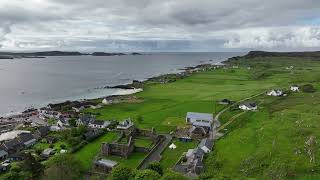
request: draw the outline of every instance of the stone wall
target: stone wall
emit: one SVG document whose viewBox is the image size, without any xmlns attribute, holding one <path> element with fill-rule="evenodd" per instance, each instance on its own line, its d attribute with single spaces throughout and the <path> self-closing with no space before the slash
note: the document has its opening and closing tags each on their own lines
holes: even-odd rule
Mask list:
<svg viewBox="0 0 320 180">
<path fill-rule="evenodd" d="M 102 146 L 102 154 L 106 156 L 114 155 L 119 156 L 124 158 L 128 158 L 129 155 L 133 152 L 134 148 L 134 141 L 131 135 L 127 144 L 113 143 L 103 143 Z"/>
</svg>

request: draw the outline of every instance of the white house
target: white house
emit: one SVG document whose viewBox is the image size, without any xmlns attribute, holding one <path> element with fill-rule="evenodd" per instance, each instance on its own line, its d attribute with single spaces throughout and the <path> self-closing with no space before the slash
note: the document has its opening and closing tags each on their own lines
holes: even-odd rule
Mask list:
<svg viewBox="0 0 320 180">
<path fill-rule="evenodd" d="M 86 108 L 83 106 L 82 106 L 78 108 L 74 107 L 71 108 L 76 112 L 79 112 L 84 109 Z"/>
<path fill-rule="evenodd" d="M 290 88 L 291 91 L 295 92 L 299 92 L 300 89 L 298 85 L 292 85 Z"/>
<path fill-rule="evenodd" d="M 130 118 L 128 119 L 126 119 L 118 124 L 117 127 L 117 129 L 122 130 L 126 130 L 130 128 L 134 125 Z"/>
<path fill-rule="evenodd" d="M 88 125 L 89 127 L 94 128 L 98 128 L 100 129 L 105 128 L 111 124 L 111 122 L 107 121 L 106 121 L 93 120 L 89 122 Z"/>
<path fill-rule="evenodd" d="M 276 90 L 272 90 L 267 93 L 268 96 L 283 96 L 283 91 L 278 89 Z"/>
<path fill-rule="evenodd" d="M 57 123 L 58 128 L 59 127 L 70 126 L 68 119 L 62 118 L 60 118 Z"/>
<path fill-rule="evenodd" d="M 247 103 L 243 103 L 238 106 L 240 108 L 238 109 L 253 111 L 253 110 L 257 110 L 258 107 L 257 107 L 256 103 L 250 102 L 245 102 Z"/>
<path fill-rule="evenodd" d="M 103 104 L 107 105 L 112 103 L 112 101 L 110 101 L 105 98 L 102 100 L 102 104 Z"/>
<path fill-rule="evenodd" d="M 191 112 L 187 112 L 186 119 L 186 123 L 191 124 L 193 124 L 195 122 L 207 122 L 212 123 L 213 121 L 213 114 L 207 113 L 203 113 Z"/>
</svg>

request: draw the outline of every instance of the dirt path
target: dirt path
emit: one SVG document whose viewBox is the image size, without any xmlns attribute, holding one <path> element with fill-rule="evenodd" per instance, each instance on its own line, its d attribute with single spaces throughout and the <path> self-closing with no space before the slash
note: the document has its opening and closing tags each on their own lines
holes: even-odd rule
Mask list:
<svg viewBox="0 0 320 180">
<path fill-rule="evenodd" d="M 233 105 L 249 100 L 259 96 L 265 94 L 265 91 L 262 92 L 257 94 L 240 100 L 236 102 L 235 102 L 222 110 L 216 114 L 215 119 L 214 117 L 214 122 L 212 134 L 209 136 L 214 139 L 216 136 L 217 132 L 224 128 L 232 122 L 238 117 L 245 113 L 247 111 L 245 111 L 241 113 L 236 115 L 229 119 L 230 120 L 221 126 L 220 125 L 219 117 L 225 112 L 230 109 Z M 217 125 L 215 124 L 218 123 Z"/>
</svg>

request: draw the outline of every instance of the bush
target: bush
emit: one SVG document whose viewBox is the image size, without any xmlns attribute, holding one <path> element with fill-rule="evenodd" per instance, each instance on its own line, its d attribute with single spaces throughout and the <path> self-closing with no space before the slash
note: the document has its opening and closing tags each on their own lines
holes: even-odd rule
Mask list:
<svg viewBox="0 0 320 180">
<path fill-rule="evenodd" d="M 61 144 L 60 147 L 62 149 L 66 149 L 66 145 L 65 144 Z"/>
<path fill-rule="evenodd" d="M 161 176 L 155 171 L 148 169 L 140 171 L 139 171 L 136 175 L 134 179 L 137 180 L 157 180 L 161 178 Z"/>
<path fill-rule="evenodd" d="M 35 150 L 36 154 L 40 155 L 43 151 L 45 149 L 40 148 L 36 148 Z"/>
<path fill-rule="evenodd" d="M 303 85 L 301 89 L 303 90 L 301 91 L 308 93 L 312 93 L 316 91 L 314 87 L 312 86 L 314 85 L 308 84 L 304 85 Z"/>
<path fill-rule="evenodd" d="M 76 145 L 71 148 L 71 153 L 74 153 L 80 149 L 88 143 L 86 141 L 82 141 L 80 144 Z"/>
<path fill-rule="evenodd" d="M 120 166 L 122 165 L 118 166 L 112 170 L 110 177 L 111 180 L 127 180 L 131 178 L 133 176 L 133 172 L 131 168 L 124 166 Z"/>
<path fill-rule="evenodd" d="M 174 172 L 169 172 L 165 174 L 161 179 L 162 180 L 187 180 L 189 179 L 181 174 Z"/>
<path fill-rule="evenodd" d="M 160 164 L 159 162 L 152 162 L 154 163 L 150 163 L 147 168 L 148 169 L 155 171 L 162 176 L 163 174 L 163 169 Z"/>
<path fill-rule="evenodd" d="M 62 180 L 66 180 L 81 179 L 81 175 L 82 175 L 84 171 L 84 167 L 83 167 L 81 162 L 73 156 L 66 154 L 60 154 L 51 158 L 46 164 L 47 168 L 45 171 L 43 179 L 50 180 L 55 180 L 59 179 Z"/>
<path fill-rule="evenodd" d="M 49 148 L 54 148 L 54 146 L 55 145 L 51 144 L 50 143 Z"/>
</svg>

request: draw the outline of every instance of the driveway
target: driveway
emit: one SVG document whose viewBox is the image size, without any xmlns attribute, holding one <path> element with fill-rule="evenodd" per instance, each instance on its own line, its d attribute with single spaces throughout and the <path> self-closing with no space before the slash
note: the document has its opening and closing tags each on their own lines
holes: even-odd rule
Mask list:
<svg viewBox="0 0 320 180">
<path fill-rule="evenodd" d="M 143 164 L 141 165 L 139 169 L 146 169 L 148 165 L 152 162 L 156 162 L 155 161 L 159 162 L 161 159 L 161 154 L 169 144 L 171 142 L 172 138 L 172 136 L 167 134 L 163 135 L 165 136 L 165 140 L 145 159 L 144 160 Z"/>
</svg>

